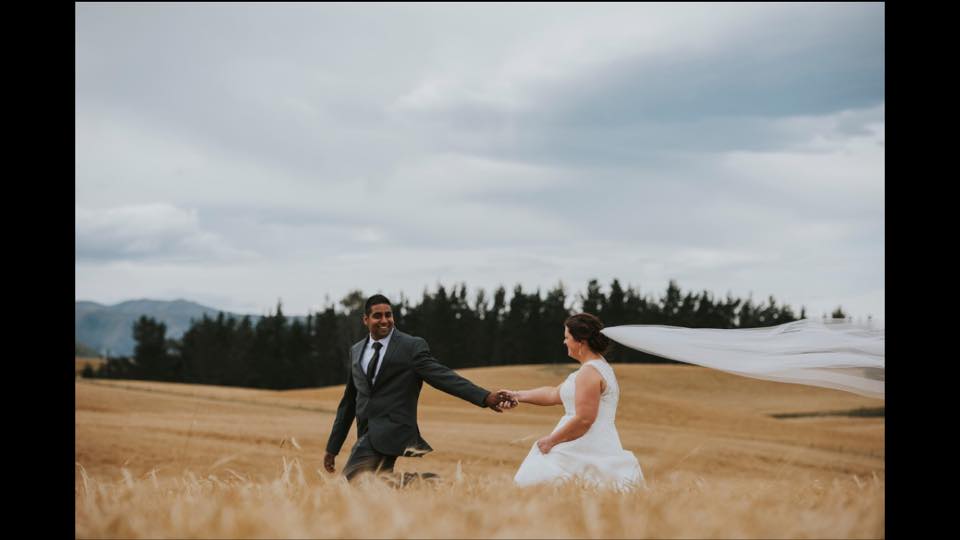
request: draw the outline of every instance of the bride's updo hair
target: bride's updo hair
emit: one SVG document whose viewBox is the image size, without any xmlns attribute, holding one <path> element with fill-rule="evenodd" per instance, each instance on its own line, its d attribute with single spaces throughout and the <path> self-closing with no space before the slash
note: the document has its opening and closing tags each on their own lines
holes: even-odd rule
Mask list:
<svg viewBox="0 0 960 540">
<path fill-rule="evenodd" d="M 589 348 L 593 351 L 600 354 L 606 353 L 610 345 L 610 339 L 599 331 L 605 327 L 599 318 L 589 313 L 579 313 L 566 319 L 564 323 L 572 336 L 579 341 L 585 341 Z"/>
</svg>

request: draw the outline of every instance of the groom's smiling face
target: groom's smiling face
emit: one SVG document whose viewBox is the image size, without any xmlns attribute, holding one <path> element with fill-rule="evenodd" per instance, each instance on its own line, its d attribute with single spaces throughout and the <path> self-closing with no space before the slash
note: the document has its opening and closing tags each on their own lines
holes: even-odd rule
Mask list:
<svg viewBox="0 0 960 540">
<path fill-rule="evenodd" d="M 363 320 L 364 324 L 368 327 L 370 334 L 374 340 L 379 340 L 384 338 L 390 333 L 394 326 L 394 322 L 392 310 L 390 304 L 377 304 L 370 307 L 370 314 L 364 315 Z"/>
</svg>

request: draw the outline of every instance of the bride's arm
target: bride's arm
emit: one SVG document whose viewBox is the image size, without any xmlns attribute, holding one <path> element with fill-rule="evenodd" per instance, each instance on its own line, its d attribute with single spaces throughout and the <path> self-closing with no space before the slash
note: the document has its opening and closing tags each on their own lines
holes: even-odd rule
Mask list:
<svg viewBox="0 0 960 540">
<path fill-rule="evenodd" d="M 544 406 L 557 405 L 562 403 L 559 392 L 560 385 L 553 387 L 542 387 L 534 389 L 517 391 L 513 393 L 514 397 L 520 402 Z"/>
<path fill-rule="evenodd" d="M 573 418 L 567 422 L 559 429 L 553 433 L 540 439 L 537 443 L 542 453 L 548 453 L 552 447 L 557 444 L 574 440 L 584 435 L 592 425 L 596 419 L 598 412 L 603 378 L 596 369 L 582 369 L 576 378 L 575 408 L 576 412 Z"/>
</svg>

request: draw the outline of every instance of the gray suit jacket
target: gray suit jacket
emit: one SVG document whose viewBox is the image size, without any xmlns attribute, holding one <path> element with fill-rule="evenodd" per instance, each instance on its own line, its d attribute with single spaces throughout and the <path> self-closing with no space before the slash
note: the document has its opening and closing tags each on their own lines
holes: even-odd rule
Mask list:
<svg viewBox="0 0 960 540">
<path fill-rule="evenodd" d="M 425 339 L 406 334 L 395 328 L 374 385 L 370 386 L 360 362 L 369 337 L 354 344 L 350 350 L 350 372 L 325 451 L 337 455 L 340 450 L 355 417 L 357 422 L 358 441 L 365 433 L 376 452 L 390 456 L 419 456 L 431 451 L 431 447 L 422 439 L 417 422 L 417 404 L 423 381 L 438 389 L 482 407 L 489 392 L 462 377 L 433 358 Z"/>
</svg>

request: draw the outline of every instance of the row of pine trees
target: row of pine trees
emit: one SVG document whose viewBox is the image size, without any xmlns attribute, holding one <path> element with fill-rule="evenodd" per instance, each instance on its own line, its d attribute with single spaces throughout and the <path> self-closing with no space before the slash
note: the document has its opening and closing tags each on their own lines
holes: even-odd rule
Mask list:
<svg viewBox="0 0 960 540">
<path fill-rule="evenodd" d="M 789 306 L 778 306 L 772 296 L 767 303 L 754 304 L 751 299 L 716 298 L 708 291 L 683 293 L 673 280 L 659 299 L 641 293 L 632 287 L 624 289 L 616 278 L 605 294 L 596 280 L 589 281 L 586 292 L 569 299 L 562 283 L 542 296 L 539 290 L 527 293 L 517 284 L 509 301 L 502 285 L 489 298 L 482 288 L 469 300 L 465 283 L 448 290 L 441 285 L 432 293 L 425 290 L 419 303 L 414 305 L 406 298 L 392 299 L 397 329 L 426 339 L 436 359 L 454 369 L 470 367 L 568 362 L 563 342 L 563 321 L 574 312 L 588 312 L 599 316 L 606 326 L 629 324 L 653 324 L 708 328 L 745 328 L 777 325 L 806 317 L 803 309 L 797 317 Z M 179 340 L 168 339 L 165 324 L 143 316 L 132 327 L 136 344 L 134 358 L 110 358 L 98 368 L 86 367 L 83 377 L 136 379 L 272 389 L 290 389 L 344 384 L 348 374 L 348 348 L 367 335 L 361 320 L 366 296 L 360 291 L 353 291 L 338 303 L 305 317 L 288 318 L 279 304 L 274 314 L 262 317 L 254 324 L 248 316 L 238 319 L 221 314 L 196 320 Z M 606 356 L 610 362 L 671 362 L 664 359 L 614 344 Z M 839 309 L 832 316 L 845 317 Z"/>
</svg>

